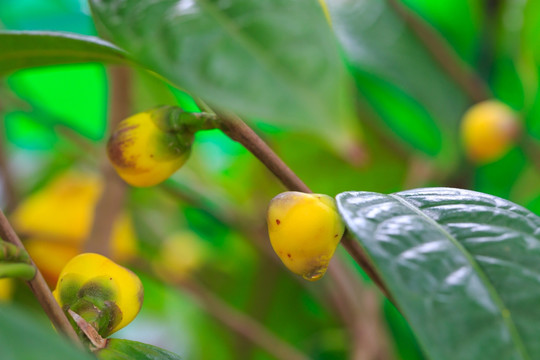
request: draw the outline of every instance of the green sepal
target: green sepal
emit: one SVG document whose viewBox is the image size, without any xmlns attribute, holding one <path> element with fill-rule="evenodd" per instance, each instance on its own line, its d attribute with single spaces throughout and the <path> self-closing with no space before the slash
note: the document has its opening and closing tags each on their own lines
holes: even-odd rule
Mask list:
<svg viewBox="0 0 540 360">
<path fill-rule="evenodd" d="M 0 262 L 0 278 L 17 278 L 22 279 L 28 281 L 34 278 L 36 273 L 36 269 L 33 265 L 29 264 L 21 263 L 8 263 Z"/>
<path fill-rule="evenodd" d="M 60 291 L 60 296 L 66 312 L 70 309 L 79 315 L 93 327 L 102 337 L 106 337 L 111 334 L 113 329 L 121 322 L 123 315 L 121 310 L 116 304 L 117 292 L 116 285 L 112 282 L 110 277 L 106 276 L 95 277 L 83 284 L 75 277 L 64 276 Z M 79 336 L 86 337 L 83 333 L 79 331 Z"/>
<path fill-rule="evenodd" d="M 0 262 L 7 261 L 11 262 L 31 264 L 30 256 L 28 254 L 24 249 L 20 248 L 13 244 L 7 242 L 0 239 Z"/>
</svg>

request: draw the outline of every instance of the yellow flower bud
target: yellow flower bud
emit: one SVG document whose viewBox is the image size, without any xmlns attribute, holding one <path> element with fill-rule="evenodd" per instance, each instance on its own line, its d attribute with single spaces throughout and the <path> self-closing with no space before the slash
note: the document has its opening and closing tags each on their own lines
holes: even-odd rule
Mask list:
<svg viewBox="0 0 540 360">
<path fill-rule="evenodd" d="M 71 309 L 82 317 L 95 328 L 101 336 L 106 337 L 130 323 L 138 313 L 142 305 L 143 297 L 143 289 L 141 281 L 134 273 L 103 256 L 91 253 L 85 253 L 72 258 L 61 272 L 56 288 L 53 294 L 60 305 L 66 312 Z"/>
<path fill-rule="evenodd" d="M 178 109 L 171 107 L 163 107 L 134 115 L 122 121 L 114 131 L 107 145 L 107 152 L 110 160 L 120 177 L 133 186 L 146 187 L 158 184 L 165 180 L 180 168 L 188 159 L 193 138 L 192 134 L 178 134 L 169 123 L 170 113 Z"/>
<path fill-rule="evenodd" d="M 498 101 L 490 100 L 476 104 L 467 111 L 463 117 L 461 125 L 461 131 L 463 142 L 467 156 L 473 161 L 477 163 L 486 163 L 495 161 L 504 155 L 511 147 L 515 142 L 521 130 L 521 125 L 515 112 L 508 106 Z"/>
<path fill-rule="evenodd" d="M 344 232 L 344 224 L 336 209 L 335 200 L 327 195 L 317 194 L 309 194 L 298 192 L 285 192 L 273 198 L 270 203 L 268 211 L 267 221 L 270 240 L 273 248 L 284 264 L 294 273 L 302 276 L 307 280 L 314 281 L 320 279 L 324 274 Z"/>
<path fill-rule="evenodd" d="M 157 274 L 163 278 L 175 281 L 180 281 L 191 275 L 195 271 L 203 265 L 208 253 L 205 243 L 195 233 L 188 231 L 174 233 L 166 238 L 162 244 L 160 249 L 159 256 L 153 263 L 153 267 Z"/>
</svg>

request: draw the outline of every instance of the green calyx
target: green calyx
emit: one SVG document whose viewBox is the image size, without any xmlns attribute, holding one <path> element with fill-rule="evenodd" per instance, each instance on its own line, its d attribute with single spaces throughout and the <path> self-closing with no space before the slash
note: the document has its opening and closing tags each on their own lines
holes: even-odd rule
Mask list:
<svg viewBox="0 0 540 360">
<path fill-rule="evenodd" d="M 0 239 L 0 262 L 4 262 L 4 261 L 16 263 L 22 263 L 31 264 L 30 258 L 27 252 L 23 249 L 18 247 L 13 244 L 7 242 Z"/>
<path fill-rule="evenodd" d="M 158 127 L 167 133 L 174 134 L 181 144 L 187 147 L 191 146 L 194 135 L 197 131 L 214 129 L 219 127 L 217 115 L 209 112 L 185 112 L 182 108 L 173 106 L 163 106 L 152 110 L 152 116 Z"/>
<path fill-rule="evenodd" d="M 100 336 L 105 337 L 109 336 L 122 319 L 122 311 L 116 304 L 117 292 L 115 287 L 108 277 L 100 276 L 82 284 L 75 278 L 65 277 L 60 290 L 60 296 L 64 305 L 64 311 L 71 310 L 81 317 L 98 332 Z M 86 337 L 81 330 L 78 335 L 83 339 Z M 73 326 L 77 329 L 79 327 Z"/>
<path fill-rule="evenodd" d="M 160 139 L 156 143 L 162 147 L 160 154 L 169 154 L 174 157 L 181 156 L 189 156 L 196 132 L 202 130 L 206 130 L 218 128 L 217 115 L 205 112 L 187 112 L 179 107 L 169 106 L 163 106 L 149 111 L 154 122 L 158 128 L 162 131 L 159 135 Z"/>
</svg>

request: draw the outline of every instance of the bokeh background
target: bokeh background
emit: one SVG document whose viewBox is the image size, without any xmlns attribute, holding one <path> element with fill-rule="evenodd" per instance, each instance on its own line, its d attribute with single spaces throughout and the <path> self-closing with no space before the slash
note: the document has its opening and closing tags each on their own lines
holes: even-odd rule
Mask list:
<svg viewBox="0 0 540 360">
<path fill-rule="evenodd" d="M 113 259 L 134 269 L 144 281 L 145 301 L 140 316 L 129 326 L 114 336 L 158 345 L 189 359 L 273 359 L 272 355 L 241 334 L 231 323 L 244 324 L 245 316 L 304 352 L 311 359 L 350 359 L 354 338 L 328 298 L 333 289 L 328 278 L 309 284 L 287 272 L 271 251 L 265 233 L 265 212 L 269 200 L 284 188 L 249 152 L 217 130 L 198 133 L 189 162 L 161 186 L 141 190 L 121 185 L 107 169 L 104 150 L 109 130 L 108 115 L 118 98 L 113 86 L 120 87 L 128 100 L 123 109 L 130 114 L 164 104 L 179 105 L 188 110 L 197 110 L 191 97 L 142 71 L 111 68 L 96 63 L 38 68 L 18 71 L 0 81 L 0 203 L 53 288 L 60 269 L 67 260 L 87 247 L 102 220 L 111 230 Z M 254 120 L 255 129 L 315 192 L 332 195 L 352 189 L 388 193 L 422 186 L 454 186 L 468 188 L 506 198 L 540 214 L 540 93 L 537 86 L 540 67 L 540 5 L 537 1 L 469 0 L 403 0 L 402 4 L 484 82 L 490 94 L 516 111 L 523 128 L 523 137 L 500 158 L 485 164 L 473 164 L 466 157 L 459 136 L 460 119 L 474 101 L 431 55 L 410 25 L 387 2 L 358 0 L 361 12 L 355 23 L 362 35 L 357 41 L 368 51 L 349 65 L 358 91 L 358 120 L 364 134 L 357 140 L 362 149 L 348 156 L 335 150 L 324 135 L 326 129 L 286 128 Z M 82 0 L 1 0 L 0 24 L 4 29 L 64 31 L 88 35 L 97 35 L 86 2 Z M 409 360 L 424 358 L 403 317 L 379 294 L 362 271 L 348 260 L 349 269 L 363 279 L 365 291 L 377 295 L 364 320 L 383 329 L 374 339 L 388 347 L 391 358 Z M 0 281 L 0 301 L 17 304 L 45 324 L 47 320 L 23 282 Z"/>
</svg>

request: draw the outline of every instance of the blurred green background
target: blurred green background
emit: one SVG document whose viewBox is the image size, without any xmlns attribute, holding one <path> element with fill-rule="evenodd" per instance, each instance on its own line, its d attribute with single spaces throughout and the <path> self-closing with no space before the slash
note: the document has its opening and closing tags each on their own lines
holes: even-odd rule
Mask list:
<svg viewBox="0 0 540 360">
<path fill-rule="evenodd" d="M 518 112 L 524 128 L 524 138 L 497 161 L 477 166 L 466 159 L 459 136 L 460 118 L 473 102 L 440 66 L 395 10 L 385 2 L 358 0 L 354 20 L 335 27 L 335 32 L 353 31 L 362 50 L 343 51 L 357 88 L 358 120 L 363 129 L 362 144 L 366 156 L 360 163 L 337 153 L 323 133 L 304 127 L 287 128 L 254 119 L 255 129 L 313 191 L 333 196 L 342 191 L 361 190 L 388 193 L 422 186 L 454 186 L 465 187 L 509 199 L 540 214 L 540 93 L 537 86 L 540 67 L 540 6 L 537 1 L 459 0 L 406 0 L 402 3 L 441 36 L 458 57 L 479 75 L 495 97 Z M 145 283 L 145 301 L 140 316 L 129 326 L 114 336 L 154 344 L 177 353 L 185 359 L 273 359 L 262 347 L 242 337 L 216 315 L 216 306 L 204 302 L 208 295 L 252 318 L 313 359 L 349 359 L 353 340 L 327 297 L 333 286 L 327 278 L 318 283 L 305 283 L 286 271 L 270 250 L 264 230 L 266 205 L 273 196 L 284 190 L 277 181 L 246 149 L 216 130 L 198 133 L 189 163 L 163 185 L 147 189 L 128 188 L 115 253 L 117 260 L 134 268 Z M 15 72 L 0 82 L 0 145 L 4 166 L 0 168 L 3 187 L 0 199 L 39 264 L 49 270 L 52 284 L 59 260 L 76 254 L 91 228 L 94 210 L 105 185 L 100 171 L 108 132 L 107 115 L 111 99 L 109 72 L 100 63 L 27 69 Z M 88 35 L 97 35 L 85 0 L 1 0 L 0 23 L 4 29 L 64 31 Z M 131 113 L 168 103 L 195 110 L 192 98 L 142 71 L 130 70 Z M 392 358 L 408 360 L 423 359 L 405 320 L 382 296 L 378 296 L 375 321 L 382 324 Z M 46 322 L 26 286 L 17 282 L 0 291 L 3 300 L 25 306 Z M 173 269 L 179 278 L 167 277 L 169 284 L 158 277 L 167 269 L 166 251 L 183 258 Z M 364 278 L 366 291 L 377 291 L 364 274 L 350 262 L 350 269 Z M 342 17 L 340 6 L 329 0 L 330 14 Z M 62 240 L 51 246 L 50 237 Z M 198 284 L 195 291 L 184 283 Z"/>
</svg>

